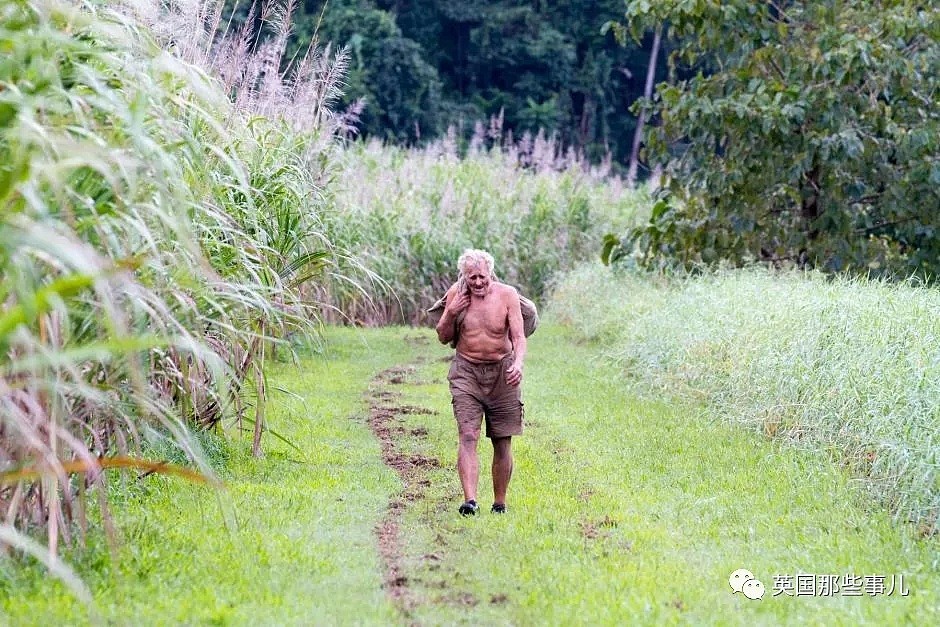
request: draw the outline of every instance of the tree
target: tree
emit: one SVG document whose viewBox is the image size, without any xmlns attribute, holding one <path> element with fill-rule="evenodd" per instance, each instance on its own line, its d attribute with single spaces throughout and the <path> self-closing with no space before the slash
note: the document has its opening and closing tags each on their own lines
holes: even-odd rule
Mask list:
<svg viewBox="0 0 940 627">
<path fill-rule="evenodd" d="M 638 167 L 640 146 L 642 141 L 643 132 L 646 119 L 647 112 L 644 108 L 639 114 L 634 136 L 629 162 L 627 178 L 627 183 L 631 188 L 635 184 Z M 657 28 L 655 34 L 646 77 L 646 82 L 644 90 L 644 99 L 648 100 L 651 98 L 657 63 L 661 42 L 662 28 Z"/>
<path fill-rule="evenodd" d="M 561 2 L 506 0 L 376 0 L 376 5 L 394 16 L 404 35 L 422 45 L 426 60 L 436 68 L 442 83 L 443 123 L 462 124 L 469 135 L 475 120 L 504 113 L 504 127 L 518 137 L 525 131 L 554 130 L 562 142 L 584 150 L 588 157 L 599 160 L 611 152 L 616 160 L 626 161 L 636 120 L 627 109 L 643 92 L 643 74 L 647 68 L 649 44 L 623 46 L 600 31 L 602 24 L 622 14 L 623 0 L 568 0 Z"/>
<path fill-rule="evenodd" d="M 667 163 L 668 193 L 654 212 L 650 223 L 630 234 L 648 263 L 766 260 L 811 265 L 833 271 L 851 270 L 892 275 L 936 275 L 940 269 L 940 228 L 936 225 L 940 203 L 940 129 L 940 11 L 929 3 L 909 1 L 750 1 L 629 0 L 626 15 L 634 36 L 663 25 L 679 47 L 670 57 L 670 72 L 693 71 L 691 78 L 659 85 L 655 98 L 644 106 L 662 122 L 648 131 L 648 154 L 651 160 Z"/>
<path fill-rule="evenodd" d="M 468 139 L 476 122 L 497 115 L 503 120 L 502 130 L 520 138 L 525 131 L 552 130 L 563 144 L 579 149 L 591 160 L 598 161 L 611 154 L 615 162 L 627 162 L 637 120 L 628 109 L 642 94 L 652 37 L 638 45 L 622 45 L 600 30 L 603 24 L 622 15 L 624 0 L 566 0 L 562 2 L 528 0 L 303 0 L 296 5 L 296 16 L 289 57 L 300 58 L 315 33 L 321 43 L 332 42 L 334 46 L 349 46 L 353 54 L 342 104 L 350 104 L 361 97 L 367 100 L 359 128 L 364 136 L 375 136 L 407 143 L 435 138 L 451 124 L 460 128 Z M 234 20 L 245 19 L 249 9 L 242 2 Z M 256 27 L 263 30 L 259 14 L 255 14 Z"/>
<path fill-rule="evenodd" d="M 306 47 L 315 34 L 323 41 L 350 48 L 351 62 L 341 104 L 349 105 L 360 99 L 365 99 L 365 108 L 361 116 L 361 131 L 365 134 L 405 143 L 415 142 L 422 136 L 434 137 L 440 130 L 441 85 L 437 70 L 425 60 L 425 52 L 418 43 L 404 36 L 392 15 L 378 8 L 369 0 L 332 0 L 320 19 L 321 6 L 296 20 L 295 46 L 299 49 Z"/>
</svg>

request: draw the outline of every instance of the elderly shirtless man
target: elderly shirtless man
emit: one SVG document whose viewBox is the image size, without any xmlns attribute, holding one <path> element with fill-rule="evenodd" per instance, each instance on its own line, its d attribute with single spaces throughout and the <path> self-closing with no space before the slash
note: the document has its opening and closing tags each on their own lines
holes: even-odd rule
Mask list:
<svg viewBox="0 0 940 627">
<path fill-rule="evenodd" d="M 450 343 L 457 332 L 456 352 L 448 376 L 459 437 L 457 464 L 465 500 L 458 510 L 462 515 L 475 515 L 479 510 L 476 500 L 479 474 L 477 447 L 483 417 L 486 423 L 486 436 L 491 439 L 494 451 L 492 465 L 494 500 L 491 512 L 506 513 L 506 494 L 513 467 L 511 437 L 522 433 L 523 405 L 521 401 L 521 385 L 526 345 L 519 296 L 515 289 L 495 280 L 493 256 L 483 250 L 466 250 L 458 260 L 458 281 L 447 292 L 446 307 L 436 329 L 441 343 Z"/>
</svg>

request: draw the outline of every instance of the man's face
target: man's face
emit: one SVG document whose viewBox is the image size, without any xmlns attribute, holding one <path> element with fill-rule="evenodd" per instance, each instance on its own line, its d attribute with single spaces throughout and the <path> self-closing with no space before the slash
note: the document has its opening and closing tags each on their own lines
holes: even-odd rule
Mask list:
<svg viewBox="0 0 940 627">
<path fill-rule="evenodd" d="M 470 289 L 470 293 L 474 296 L 483 297 L 488 294 L 491 280 L 490 275 L 486 268 L 486 264 L 479 264 L 468 266 L 466 276 L 467 282 Z"/>
</svg>

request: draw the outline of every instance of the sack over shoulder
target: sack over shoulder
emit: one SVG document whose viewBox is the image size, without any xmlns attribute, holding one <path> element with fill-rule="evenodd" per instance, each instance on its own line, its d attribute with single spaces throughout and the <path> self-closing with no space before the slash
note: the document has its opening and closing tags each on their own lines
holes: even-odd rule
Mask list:
<svg viewBox="0 0 940 627">
<path fill-rule="evenodd" d="M 535 303 L 526 297 L 520 294 L 520 307 L 522 315 L 524 335 L 528 337 L 532 335 L 538 326 L 539 322 L 538 312 Z M 432 307 L 426 310 L 428 318 L 432 326 L 436 327 L 440 320 L 444 312 L 446 305 L 446 294 L 436 301 Z M 458 339 L 460 326 L 463 320 L 465 312 L 461 312 L 455 321 L 455 333 L 450 347 L 456 347 Z"/>
</svg>

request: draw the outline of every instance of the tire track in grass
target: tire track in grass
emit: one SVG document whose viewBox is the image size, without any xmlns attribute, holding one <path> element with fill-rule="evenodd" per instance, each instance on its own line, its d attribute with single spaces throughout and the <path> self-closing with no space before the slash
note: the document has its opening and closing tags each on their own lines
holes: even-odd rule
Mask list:
<svg viewBox="0 0 940 627">
<path fill-rule="evenodd" d="M 403 490 L 389 501 L 385 514 L 375 529 L 380 554 L 385 568 L 384 585 L 388 596 L 406 618 L 420 601 L 411 586 L 404 568 L 404 553 L 401 534 L 402 518 L 405 509 L 409 504 L 423 499 L 430 484 L 428 473 L 431 468 L 440 468 L 440 460 L 416 454 L 408 454 L 402 450 L 398 439 L 405 431 L 403 416 L 409 414 L 433 414 L 433 410 L 421 407 L 397 404 L 402 394 L 390 386 L 404 384 L 408 376 L 417 370 L 411 363 L 387 369 L 374 376 L 367 393 L 369 404 L 369 426 L 380 443 L 384 463 L 395 471 L 403 483 Z M 427 434 L 414 429 L 412 435 L 421 436 Z"/>
</svg>

